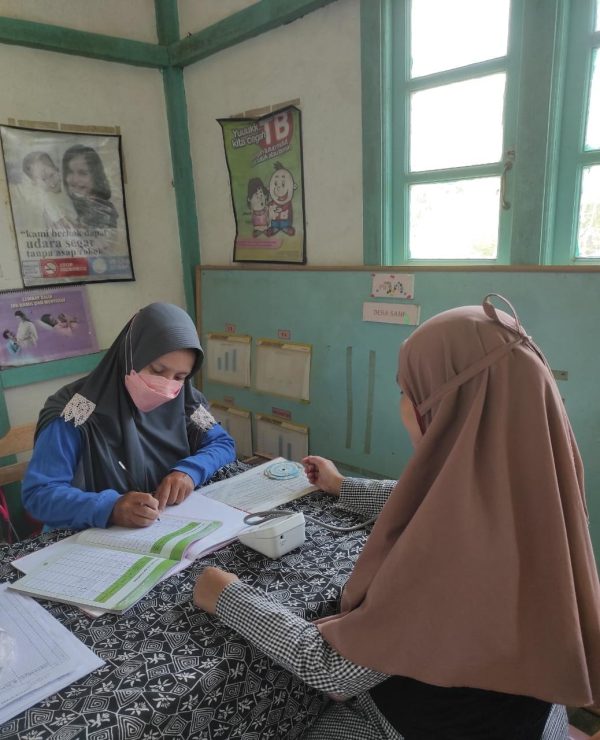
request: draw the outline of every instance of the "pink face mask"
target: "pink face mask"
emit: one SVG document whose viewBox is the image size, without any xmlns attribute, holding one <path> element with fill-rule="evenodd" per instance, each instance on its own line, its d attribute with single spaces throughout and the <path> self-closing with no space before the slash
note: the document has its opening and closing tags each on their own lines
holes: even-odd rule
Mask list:
<svg viewBox="0 0 600 740">
<path fill-rule="evenodd" d="M 125 385 L 134 403 L 139 410 L 143 412 L 148 412 L 169 401 L 177 397 L 180 392 L 183 385 L 183 381 L 165 379 L 160 375 L 140 374 L 133 370 L 124 378 Z"/>
</svg>

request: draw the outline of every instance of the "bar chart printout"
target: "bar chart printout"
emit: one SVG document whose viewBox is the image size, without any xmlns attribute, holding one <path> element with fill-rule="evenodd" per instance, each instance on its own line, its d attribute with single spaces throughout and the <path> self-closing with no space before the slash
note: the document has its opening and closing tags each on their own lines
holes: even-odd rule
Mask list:
<svg viewBox="0 0 600 740">
<path fill-rule="evenodd" d="M 245 387 L 250 387 L 250 337 L 243 335 L 225 335 L 212 333 L 208 335 L 206 346 L 207 350 L 207 378 L 213 381 Z"/>
</svg>

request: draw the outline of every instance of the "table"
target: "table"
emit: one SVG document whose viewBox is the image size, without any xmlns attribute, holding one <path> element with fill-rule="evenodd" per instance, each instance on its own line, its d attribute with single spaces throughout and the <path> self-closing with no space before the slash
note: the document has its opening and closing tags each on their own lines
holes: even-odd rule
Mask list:
<svg viewBox="0 0 600 740">
<path fill-rule="evenodd" d="M 0 726 L 0 739 L 43 740 L 48 738 L 102 740 L 157 740 L 164 738 L 267 740 L 299 738 L 324 706 L 325 698 L 283 669 L 214 617 L 194 607 L 191 594 L 196 575 L 207 565 L 222 567 L 237 574 L 244 582 L 254 585 L 301 616 L 311 619 L 335 612 L 341 590 L 366 539 L 365 529 L 338 535 L 307 521 L 307 540 L 303 546 L 274 562 L 236 542 L 195 562 L 192 567 L 161 582 L 135 606 L 122 615 L 109 614 L 93 619 L 74 607 L 46 601 L 42 604 L 92 650 L 107 662 L 104 666 Z M 14 580 L 19 576 L 9 563 L 16 558 L 72 533 L 63 529 L 12 545 L 0 545 L 0 582 Z M 322 493 L 314 493 L 286 506 L 334 523 L 352 525 L 361 519 L 337 509 L 331 512 L 332 498 Z"/>
</svg>

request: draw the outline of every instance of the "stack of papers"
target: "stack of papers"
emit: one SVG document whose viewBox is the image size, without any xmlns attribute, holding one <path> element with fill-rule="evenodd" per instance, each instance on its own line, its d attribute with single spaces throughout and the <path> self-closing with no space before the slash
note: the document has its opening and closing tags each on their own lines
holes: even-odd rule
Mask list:
<svg viewBox="0 0 600 740">
<path fill-rule="evenodd" d="M 0 725 L 35 704 L 103 665 L 104 661 L 99 658 L 42 607 L 29 597 L 7 590 L 9 584 L 3 583 L 0 587 L 0 626 L 12 638 L 13 648 L 12 652 L 0 667 Z"/>
</svg>

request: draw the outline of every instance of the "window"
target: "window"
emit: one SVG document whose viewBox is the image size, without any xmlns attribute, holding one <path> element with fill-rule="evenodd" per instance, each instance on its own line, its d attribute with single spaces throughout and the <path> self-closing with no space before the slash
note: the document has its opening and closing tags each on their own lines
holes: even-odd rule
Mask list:
<svg viewBox="0 0 600 740">
<path fill-rule="evenodd" d="M 572 4 L 569 16 L 568 50 L 562 122 L 563 132 L 557 190 L 558 198 L 556 232 L 556 259 L 563 263 L 585 263 L 600 259 L 600 0 L 587 1 Z"/>
<path fill-rule="evenodd" d="M 396 93 L 402 88 L 401 103 L 393 111 L 393 132 L 406 130 L 405 147 L 396 142 L 397 157 L 392 186 L 394 202 L 406 204 L 393 221 L 394 239 L 399 248 L 394 251 L 401 262 L 436 259 L 498 260 L 505 251 L 499 244 L 501 225 L 501 197 L 506 130 L 512 129 L 504 123 L 508 78 L 509 0 L 411 0 L 394 4 L 393 21 L 395 29 L 405 24 L 408 45 L 394 44 L 393 65 Z"/>
<path fill-rule="evenodd" d="M 363 153 L 365 185 L 365 262 L 373 264 L 592 264 L 600 258 L 600 0 L 484 0 L 362 0 L 361 12 L 363 61 Z M 373 91 L 375 80 L 379 83 L 379 97 Z M 370 115 L 370 108 L 378 109 L 378 116 Z"/>
</svg>

